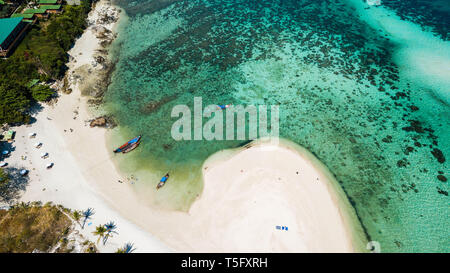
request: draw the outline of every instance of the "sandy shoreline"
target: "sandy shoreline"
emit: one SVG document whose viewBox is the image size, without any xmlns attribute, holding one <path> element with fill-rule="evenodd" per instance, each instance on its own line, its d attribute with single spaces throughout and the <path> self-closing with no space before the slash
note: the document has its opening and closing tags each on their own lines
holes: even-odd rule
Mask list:
<svg viewBox="0 0 450 273">
<path fill-rule="evenodd" d="M 214 154 L 204 163 L 203 170 L 205 185 L 201 198 L 191 207 L 190 214 L 199 218 L 205 213 L 210 213 L 207 221 L 196 221 L 199 226 L 212 225 L 205 236 L 213 249 L 216 242 L 218 251 L 230 251 L 236 248 L 244 252 L 352 252 L 363 251 L 365 247 L 364 235 L 352 208 L 336 181 L 323 164 L 305 149 L 287 140 L 281 140 L 279 144 L 272 144 L 267 141 L 259 140 L 235 151 L 225 151 Z M 289 231 L 277 230 L 277 226 L 287 226 Z M 223 229 L 221 233 L 214 231 Z"/>
<path fill-rule="evenodd" d="M 106 145 L 107 130 L 100 128 L 89 128 L 88 121 L 95 117 L 86 105 L 87 97 L 81 97 L 79 85 L 73 83 L 71 95 L 61 94 L 56 105 L 47 106 L 34 117 L 38 120 L 32 125 L 13 128 L 16 132 L 15 152 L 7 161 L 11 166 L 22 166 L 30 170 L 30 182 L 20 201 L 52 201 L 72 209 L 94 208 L 96 212 L 90 225 L 80 232 L 92 241 L 97 241 L 92 232 L 96 225 L 112 221 L 116 222 L 119 234 L 110 239 L 106 246 L 99 246 L 101 252 L 112 252 L 127 242 L 134 242 L 137 252 L 164 252 L 168 251 L 203 252 L 346 252 L 363 251 L 365 244 L 361 228 L 348 201 L 337 183 L 324 166 L 305 150 L 287 141 L 282 141 L 279 146 L 257 143 L 253 143 L 251 148 L 217 152 L 203 164 L 204 189 L 199 199 L 195 201 L 188 213 L 153 208 L 138 198 L 133 188 L 126 183 L 118 183 L 127 180 L 118 172 L 111 159 L 112 155 Z M 82 66 L 95 66 L 94 56 L 99 46 L 95 31 L 90 26 L 69 53 L 74 58 L 69 65 L 69 74 Z M 94 21 L 98 13 L 109 1 L 100 1 L 90 16 Z M 56 163 L 52 170 L 46 170 L 44 166 L 49 162 Z M 43 142 L 43 147 L 39 150 L 33 147 L 35 142 Z M 41 152 L 49 152 L 49 158 L 45 160 L 40 158 Z M 36 140 L 27 138 L 30 132 L 37 132 Z M 110 30 L 114 30 L 115 23 L 103 25 Z M 276 226 L 288 226 L 288 231 L 276 229 Z M 28 160 L 22 160 L 20 156 L 26 156 Z"/>
</svg>

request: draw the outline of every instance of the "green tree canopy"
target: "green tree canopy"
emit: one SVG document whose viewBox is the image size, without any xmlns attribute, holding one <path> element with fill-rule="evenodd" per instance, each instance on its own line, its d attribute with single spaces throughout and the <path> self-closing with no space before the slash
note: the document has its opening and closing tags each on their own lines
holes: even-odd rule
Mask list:
<svg viewBox="0 0 450 273">
<path fill-rule="evenodd" d="M 29 116 L 25 112 L 30 105 L 30 101 L 27 97 L 27 89 L 22 86 L 9 84 L 0 84 L 0 123 L 8 123 L 12 124 L 17 123 L 27 123 L 29 120 Z"/>
<path fill-rule="evenodd" d="M 73 44 L 76 38 L 81 35 L 86 26 L 86 19 L 91 6 L 92 0 L 82 0 L 79 6 L 64 5 L 64 11 L 62 14 L 52 15 L 48 21 L 43 20 L 38 24 L 34 25 L 14 52 L 7 60 L 0 59 L 0 124 L 7 123 L 25 123 L 29 121 L 29 116 L 25 113 L 32 101 L 46 101 L 53 93 L 49 88 L 41 85 L 28 89 L 27 84 L 33 79 L 39 79 L 43 82 L 53 79 L 61 79 L 66 71 L 66 65 L 68 58 L 67 52 Z"/>
<path fill-rule="evenodd" d="M 37 84 L 31 88 L 31 92 L 33 99 L 35 99 L 37 101 L 46 101 L 50 99 L 55 93 L 49 86 L 40 84 Z"/>
</svg>

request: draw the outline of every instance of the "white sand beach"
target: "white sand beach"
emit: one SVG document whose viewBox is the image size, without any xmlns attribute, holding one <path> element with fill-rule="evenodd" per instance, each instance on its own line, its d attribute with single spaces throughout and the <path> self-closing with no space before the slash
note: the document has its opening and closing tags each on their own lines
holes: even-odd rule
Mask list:
<svg viewBox="0 0 450 273">
<path fill-rule="evenodd" d="M 44 107 L 35 117 L 37 122 L 12 129 L 16 131 L 15 150 L 7 161 L 10 166 L 20 166 L 29 170 L 30 181 L 21 201 L 51 201 L 69 208 L 83 210 L 91 206 L 95 211 L 92 220 L 81 233 L 92 241 L 98 240 L 92 233 L 97 225 L 113 220 L 118 226 L 118 233 L 111 238 L 105 246 L 99 245 L 100 252 L 112 252 L 127 242 L 135 243 L 136 252 L 163 252 L 172 251 L 195 252 L 348 252 L 363 251 L 365 246 L 364 236 L 353 209 L 331 174 L 311 154 L 292 143 L 283 141 L 278 145 L 260 142 L 253 143 L 250 148 L 220 152 L 212 156 L 204 163 L 203 172 L 205 185 L 202 194 L 187 213 L 153 208 L 138 198 L 131 185 L 117 182 L 126 180 L 116 169 L 106 144 L 107 129 L 89 127 L 88 121 L 94 118 L 86 103 L 87 98 L 81 96 L 77 86 L 72 86 L 73 92 L 69 95 L 61 94 L 56 104 Z M 68 66 L 72 70 L 87 64 L 91 65 L 98 43 L 91 26 L 76 43 L 70 54 L 74 59 Z M 95 18 L 96 14 L 109 1 L 100 1 L 90 18 Z M 50 156 L 46 160 L 40 157 L 41 152 L 48 152 Z M 44 166 L 52 161 L 55 165 L 49 171 Z M 27 136 L 33 131 L 38 135 L 33 140 Z M 33 147 L 36 142 L 44 143 L 40 149 Z M 113 30 L 114 23 L 105 26 Z"/>
<path fill-rule="evenodd" d="M 206 249 L 217 251 L 264 252 L 354 252 L 363 248 L 362 231 L 357 226 L 349 204 L 346 200 L 343 192 L 336 188 L 337 183 L 329 172 L 307 151 L 288 141 L 282 141 L 276 145 L 269 142 L 257 141 L 237 152 L 227 151 L 216 154 L 209 158 L 203 167 L 205 184 L 202 196 L 190 209 L 194 229 L 203 229 L 201 244 Z"/>
</svg>

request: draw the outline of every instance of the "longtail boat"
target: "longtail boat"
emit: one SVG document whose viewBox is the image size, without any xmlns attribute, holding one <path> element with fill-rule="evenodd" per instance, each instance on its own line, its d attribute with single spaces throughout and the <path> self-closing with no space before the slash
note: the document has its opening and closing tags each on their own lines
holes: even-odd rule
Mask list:
<svg viewBox="0 0 450 273">
<path fill-rule="evenodd" d="M 118 148 L 114 150 L 114 153 L 127 153 L 135 149 L 140 143 L 141 136 L 139 136 L 132 139 Z"/>
<path fill-rule="evenodd" d="M 162 177 L 156 188 L 157 190 L 164 186 L 167 181 L 169 177 L 169 173 L 168 173 L 163 177 Z"/>
</svg>

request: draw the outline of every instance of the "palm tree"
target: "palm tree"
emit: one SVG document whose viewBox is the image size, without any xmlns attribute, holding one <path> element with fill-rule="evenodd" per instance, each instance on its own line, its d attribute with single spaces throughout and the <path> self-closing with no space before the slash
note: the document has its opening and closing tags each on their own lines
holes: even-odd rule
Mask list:
<svg viewBox="0 0 450 273">
<path fill-rule="evenodd" d="M 73 219 L 79 224 L 80 224 L 79 221 L 81 219 L 82 215 L 78 210 L 75 210 L 72 214 Z"/>
<path fill-rule="evenodd" d="M 123 249 L 124 249 L 125 253 L 130 253 L 134 251 L 135 250 L 134 245 L 135 244 L 130 243 L 126 243 Z"/>
<path fill-rule="evenodd" d="M 84 218 L 84 223 L 83 221 L 82 229 L 84 229 L 85 224 L 87 220 L 91 218 L 91 216 L 95 213 L 93 209 L 92 208 L 88 208 L 87 210 L 82 213 Z"/>
<path fill-rule="evenodd" d="M 136 249 L 132 247 L 135 246 L 131 243 L 126 243 L 123 248 L 121 248 L 117 249 L 116 253 L 130 253 Z"/>
<path fill-rule="evenodd" d="M 118 233 L 114 230 L 117 228 L 116 224 L 112 221 L 111 221 L 106 224 L 105 225 L 106 231 L 106 235 L 104 237 L 103 244 L 105 244 L 109 237 L 112 237 L 112 233 Z"/>
<path fill-rule="evenodd" d="M 94 230 L 93 234 L 99 236 L 98 240 L 97 241 L 98 244 L 100 240 L 102 238 L 104 238 L 105 234 L 106 230 L 107 231 L 104 225 L 99 225 L 98 227 L 97 225 L 95 232 Z"/>
</svg>

